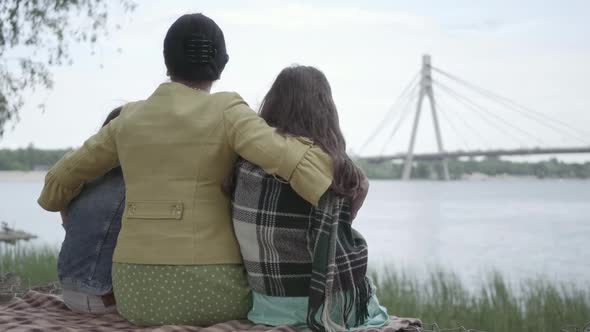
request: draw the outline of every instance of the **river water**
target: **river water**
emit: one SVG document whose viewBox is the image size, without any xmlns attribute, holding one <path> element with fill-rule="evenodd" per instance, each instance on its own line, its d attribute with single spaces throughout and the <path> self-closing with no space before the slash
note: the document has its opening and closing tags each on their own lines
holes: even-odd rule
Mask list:
<svg viewBox="0 0 590 332">
<path fill-rule="evenodd" d="M 375 270 L 384 268 L 420 272 L 440 267 L 455 273 L 468 284 L 475 284 L 492 270 L 496 270 L 513 282 L 540 276 L 553 280 L 586 286 L 590 285 L 590 181 L 576 180 L 499 180 L 493 181 L 421 182 L 372 181 L 368 198 L 353 225 L 365 236 L 369 244 L 370 264 Z M 42 186 L 42 179 L 38 176 L 17 179 L 0 176 L 0 219 L 19 229 L 34 233 L 40 237 L 32 243 L 58 246 L 64 234 L 59 222 L 58 214 L 45 212 L 37 206 L 36 199 Z"/>
</svg>

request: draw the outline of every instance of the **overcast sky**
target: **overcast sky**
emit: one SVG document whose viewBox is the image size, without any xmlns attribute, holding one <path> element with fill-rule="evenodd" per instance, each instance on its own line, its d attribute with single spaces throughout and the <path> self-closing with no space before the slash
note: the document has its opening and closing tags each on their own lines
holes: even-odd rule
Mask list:
<svg viewBox="0 0 590 332">
<path fill-rule="evenodd" d="M 447 150 L 470 149 L 590 145 L 590 108 L 590 97 L 586 82 L 590 74 L 590 1 L 472 1 L 200 1 L 141 1 L 136 11 L 129 15 L 113 12 L 110 20 L 122 24 L 122 28 L 99 43 L 95 56 L 87 48 L 73 47 L 74 65 L 54 69 L 55 87 L 52 91 L 27 92 L 27 103 L 21 113 L 21 121 L 0 140 L 0 148 L 24 147 L 30 143 L 42 148 L 60 148 L 78 146 L 98 129 L 100 124 L 111 109 L 126 102 L 147 98 L 159 84 L 167 80 L 162 55 L 162 40 L 169 25 L 183 13 L 202 12 L 215 20 L 225 33 L 230 61 L 214 91 L 237 91 L 255 108 L 282 67 L 297 63 L 316 66 L 324 72 L 331 83 L 343 130 L 352 151 L 368 154 L 398 152 L 407 149 L 413 114 L 409 114 L 397 134 L 388 142 L 389 133 L 405 107 L 396 107 L 391 120 L 384 123 L 383 118 L 404 88 L 419 70 L 422 54 L 431 53 L 433 65 L 461 78 L 514 100 L 546 117 L 555 118 L 571 127 L 568 131 L 558 132 L 527 117 L 494 104 L 436 74 L 434 78 L 486 108 L 492 115 L 466 107 L 435 86 L 435 96 L 440 102 L 440 118 L 444 143 Z M 424 111 L 420 124 L 417 151 L 434 151 L 436 147 L 430 114 Z M 383 133 L 360 152 L 360 147 L 380 123 L 385 124 Z M 48 107 L 44 114 L 35 106 L 44 101 Z"/>
</svg>

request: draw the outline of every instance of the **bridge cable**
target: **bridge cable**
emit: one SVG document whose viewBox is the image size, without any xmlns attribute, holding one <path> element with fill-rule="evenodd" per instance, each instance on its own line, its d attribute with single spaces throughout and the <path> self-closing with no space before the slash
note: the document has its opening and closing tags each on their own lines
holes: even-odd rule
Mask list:
<svg viewBox="0 0 590 332">
<path fill-rule="evenodd" d="M 477 92 L 481 95 L 503 106 L 543 125 L 562 135 L 566 135 L 579 141 L 587 145 L 588 142 L 585 137 L 590 137 L 590 135 L 558 119 L 555 119 L 543 113 L 535 111 L 516 102 L 510 99 L 497 94 L 489 90 L 485 89 L 435 67 L 432 67 L 433 70 L 454 81 Z M 556 124 L 561 125 L 562 128 L 557 127 Z M 568 129 L 565 132 L 564 129 Z"/>
<path fill-rule="evenodd" d="M 582 143 L 583 144 L 589 144 L 583 136 L 590 136 L 590 135 L 586 134 L 582 134 L 582 132 L 575 128 L 563 123 L 553 119 L 541 113 L 526 113 L 529 112 L 534 112 L 531 110 L 525 109 L 524 106 L 517 106 L 522 108 L 520 109 L 515 106 L 508 104 L 502 100 L 493 98 L 494 97 L 486 95 L 482 92 L 480 92 L 480 95 L 488 98 L 494 102 L 506 107 L 508 110 L 513 111 L 557 133 L 565 138 L 573 139 Z M 567 126 L 567 128 L 559 127 L 554 124 L 562 124 L 562 126 Z"/>
<path fill-rule="evenodd" d="M 508 126 L 516 130 L 522 134 L 531 138 L 536 141 L 542 145 L 544 144 L 544 142 L 528 132 L 516 126 L 494 113 L 474 102 L 465 96 L 461 95 L 452 89 L 441 83 L 433 80 L 433 83 L 436 83 L 437 87 L 443 90 L 470 109 L 481 114 L 487 114 L 491 118 L 493 118 L 507 126 Z M 510 132 L 501 127 L 497 127 L 504 133 L 515 138 Z"/>
<path fill-rule="evenodd" d="M 523 138 L 515 135 L 515 133 L 505 129 L 504 126 L 511 127 L 521 134 L 530 138 L 542 145 L 543 141 L 531 134 L 512 124 L 499 116 L 476 103 L 464 96 L 458 93 L 454 90 L 439 82 L 436 83 L 438 88 L 442 90 L 457 101 L 465 106 L 479 116 L 484 122 L 517 141 L 523 146 L 527 146 L 529 144 Z M 497 121 L 495 126 L 490 120 Z"/>
<path fill-rule="evenodd" d="M 458 140 L 460 144 L 460 148 L 464 146 L 467 151 L 471 150 L 470 145 L 469 143 L 468 145 L 468 140 L 465 139 L 459 131 L 457 126 L 455 126 L 455 123 L 443 108 L 441 105 L 440 100 L 436 100 L 435 105 L 438 113 L 441 114 L 441 118 L 446 121 L 449 125 L 450 128 L 454 135 Z"/>
<path fill-rule="evenodd" d="M 539 121 L 543 120 L 557 123 L 569 129 L 585 135 L 589 135 L 577 128 L 575 128 L 567 123 L 551 117 L 543 113 L 535 111 L 516 102 L 506 97 L 497 94 L 491 91 L 476 85 L 440 69 L 432 66 L 433 70 L 465 86 L 474 90 L 484 96 L 515 111 L 519 111 L 519 109 L 524 112 L 528 112 L 535 115 L 541 119 L 535 121 Z"/>
<path fill-rule="evenodd" d="M 385 142 L 379 154 L 379 155 L 383 155 L 383 154 L 385 150 L 388 145 L 400 128 L 406 119 L 408 115 L 412 113 L 411 111 L 411 107 L 414 101 L 416 101 L 418 97 L 415 93 L 413 97 L 409 98 L 406 103 L 402 109 L 400 118 L 398 120 L 394 126 L 390 134 L 388 139 Z"/>
<path fill-rule="evenodd" d="M 449 125 L 450 130 L 457 139 L 459 143 L 459 149 L 465 148 L 465 152 L 466 151 L 470 150 L 470 146 L 464 138 L 459 132 L 455 124 L 447 114 L 446 111 L 443 111 L 441 105 L 440 107 L 440 103 L 436 102 L 437 112 L 439 114 L 441 114 L 441 120 L 442 118 L 441 124 L 444 122 L 448 123 Z"/>
<path fill-rule="evenodd" d="M 420 76 L 420 72 L 417 72 L 406 86 L 402 91 L 388 111 L 378 126 L 365 141 L 361 146 L 359 150 L 360 154 L 366 147 L 384 128 L 392 119 L 394 114 L 395 116 L 400 112 L 395 112 L 398 106 L 403 103 L 401 101 L 411 96 L 412 91 L 418 86 L 417 80 Z"/>
<path fill-rule="evenodd" d="M 469 129 L 469 131 L 474 135 L 468 134 L 468 136 L 478 136 L 481 141 L 486 148 L 491 149 L 492 146 L 487 139 L 484 138 L 480 131 L 476 130 L 468 121 L 466 121 L 464 117 L 460 116 L 458 116 L 459 120 L 461 121 L 465 128 Z M 438 94 L 437 98 L 436 100 L 438 105 L 442 99 L 443 101 L 442 94 Z M 448 106 L 448 105 L 445 101 L 444 105 Z M 454 112 L 448 112 L 451 114 Z"/>
<path fill-rule="evenodd" d="M 416 88 L 419 84 L 419 82 L 416 82 L 419 76 L 417 72 L 409 83 L 403 90 L 396 100 L 377 127 L 363 144 L 359 150 L 359 154 L 363 152 L 368 144 L 372 142 L 379 133 L 383 131 L 387 124 L 391 122 L 395 116 L 399 114 L 398 107 L 408 98 L 412 97 L 412 94 Z"/>
</svg>

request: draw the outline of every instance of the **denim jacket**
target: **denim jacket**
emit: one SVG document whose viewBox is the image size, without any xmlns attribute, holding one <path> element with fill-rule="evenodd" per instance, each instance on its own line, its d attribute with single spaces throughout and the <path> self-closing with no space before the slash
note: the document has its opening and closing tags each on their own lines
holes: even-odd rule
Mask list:
<svg viewBox="0 0 590 332">
<path fill-rule="evenodd" d="M 65 229 L 66 234 L 58 257 L 58 275 L 62 288 L 86 293 L 94 295 L 103 295 L 112 291 L 111 266 L 114 251 L 121 225 L 122 216 L 125 205 L 125 186 L 121 169 L 117 167 L 103 176 L 85 184 L 81 193 L 67 206 Z"/>
</svg>

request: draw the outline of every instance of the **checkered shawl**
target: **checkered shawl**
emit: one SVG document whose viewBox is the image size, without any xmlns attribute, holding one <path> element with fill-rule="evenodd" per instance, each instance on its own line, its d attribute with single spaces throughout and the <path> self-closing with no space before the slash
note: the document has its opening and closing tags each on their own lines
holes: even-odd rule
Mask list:
<svg viewBox="0 0 590 332">
<path fill-rule="evenodd" d="M 363 323 L 368 315 L 367 306 L 373 291 L 366 276 L 367 268 L 367 246 L 363 237 L 351 227 L 351 213 L 349 200 L 328 192 L 322 196 L 316 208 L 293 191 L 287 182 L 265 173 L 261 168 L 241 159 L 236 165 L 233 182 L 234 188 L 232 203 L 234 229 L 241 249 L 251 288 L 259 293 L 271 296 L 309 296 L 308 314 L 307 318 L 309 327 L 316 331 L 348 330 L 349 317 L 355 317 L 357 326 Z M 334 320 L 334 311 L 342 316 Z"/>
</svg>

